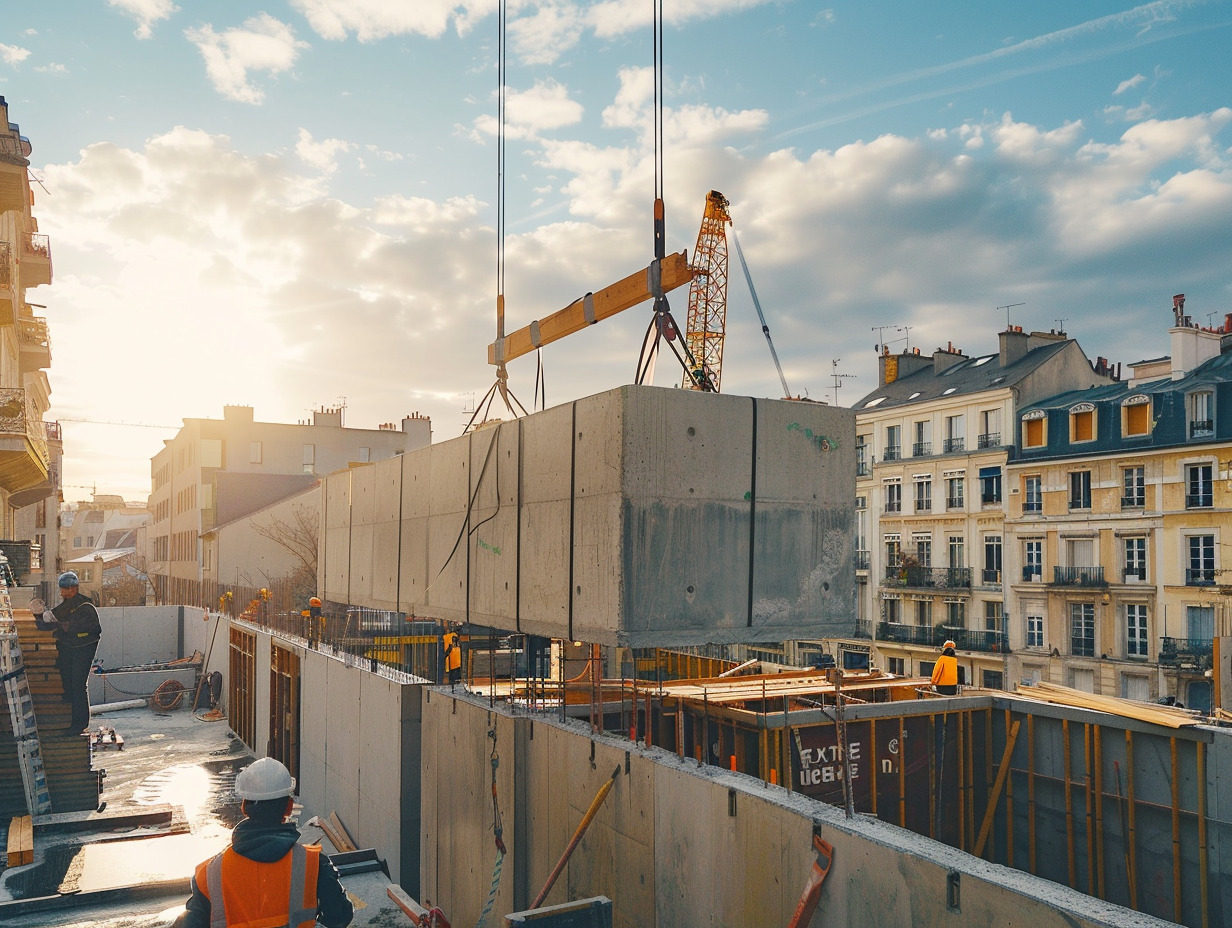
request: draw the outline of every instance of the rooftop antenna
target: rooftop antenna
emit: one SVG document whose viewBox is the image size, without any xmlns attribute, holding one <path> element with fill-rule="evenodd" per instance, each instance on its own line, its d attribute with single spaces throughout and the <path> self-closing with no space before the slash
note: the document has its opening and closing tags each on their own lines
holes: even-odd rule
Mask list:
<svg viewBox="0 0 1232 928">
<path fill-rule="evenodd" d="M 999 310 L 1003 309 L 1006 311 L 1007 321 L 1006 329 L 1009 330 L 1011 326 L 1010 315 L 1009 311 L 1013 308 L 1020 307 L 1027 304 L 1024 302 L 1020 302 L 1016 303 L 996 307 Z"/>
<path fill-rule="evenodd" d="M 897 326 L 896 330 L 906 333 L 905 336 L 906 342 L 905 353 L 910 353 L 910 348 L 909 331 L 914 326 Z"/>
<path fill-rule="evenodd" d="M 832 375 L 833 382 L 832 387 L 834 391 L 834 405 L 838 407 L 838 393 L 843 379 L 854 379 L 856 375 L 843 373 L 839 373 L 837 367 L 841 359 L 832 359 Z"/>
<path fill-rule="evenodd" d="M 1053 320 L 1057 323 L 1057 333 L 1062 335 L 1066 335 L 1064 328 L 1064 322 L 1067 321 L 1067 318 L 1057 318 Z"/>
<path fill-rule="evenodd" d="M 870 330 L 878 332 L 878 342 L 875 346 L 875 351 L 881 353 L 887 346 L 884 339 L 884 330 L 892 328 L 901 331 L 901 327 L 896 324 L 886 324 L 884 325 L 873 325 Z"/>
</svg>

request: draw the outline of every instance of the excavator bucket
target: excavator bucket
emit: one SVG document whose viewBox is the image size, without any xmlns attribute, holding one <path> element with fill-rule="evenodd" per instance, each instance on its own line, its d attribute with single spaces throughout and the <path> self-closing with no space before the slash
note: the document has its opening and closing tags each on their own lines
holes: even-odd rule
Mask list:
<svg viewBox="0 0 1232 928">
<path fill-rule="evenodd" d="M 814 834 L 813 845 L 817 855 L 794 913 L 788 924 L 788 928 L 808 928 L 819 903 L 822 887 L 833 861 L 833 847 L 818 836 Z"/>
</svg>

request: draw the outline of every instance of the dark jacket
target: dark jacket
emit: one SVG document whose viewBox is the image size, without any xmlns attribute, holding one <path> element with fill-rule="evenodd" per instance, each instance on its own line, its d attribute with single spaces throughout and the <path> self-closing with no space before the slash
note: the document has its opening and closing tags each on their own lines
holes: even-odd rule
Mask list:
<svg viewBox="0 0 1232 928">
<path fill-rule="evenodd" d="M 71 649 L 97 644 L 101 637 L 101 626 L 96 608 L 91 600 L 80 592 L 71 598 L 63 601 L 52 610 L 53 615 L 61 622 L 61 628 L 55 632 L 57 646 L 62 649 Z"/>
<path fill-rule="evenodd" d="M 299 832 L 293 824 L 259 824 L 250 819 L 245 819 L 238 824 L 233 832 L 231 847 L 241 856 L 260 863 L 272 863 L 282 859 L 299 839 Z M 353 907 L 341 885 L 337 870 L 325 854 L 320 854 L 317 885 L 318 907 L 317 919 L 328 928 L 345 928 L 353 919 Z M 210 928 L 211 902 L 198 887 L 194 878 L 192 882 L 192 894 L 186 906 L 185 916 L 177 923 L 185 928 Z"/>
</svg>

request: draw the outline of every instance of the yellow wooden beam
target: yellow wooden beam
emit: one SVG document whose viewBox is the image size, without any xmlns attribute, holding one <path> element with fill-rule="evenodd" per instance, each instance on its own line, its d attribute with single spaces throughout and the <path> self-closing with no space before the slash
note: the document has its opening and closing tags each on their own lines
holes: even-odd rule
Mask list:
<svg viewBox="0 0 1232 928">
<path fill-rule="evenodd" d="M 597 322 L 653 298 L 651 283 L 652 265 L 598 291 L 577 300 L 560 310 L 496 341 L 488 346 L 488 363 L 494 365 L 508 362 Z M 687 253 L 683 251 L 665 257 L 660 264 L 660 286 L 665 293 L 691 281 L 694 275 L 687 262 Z"/>
</svg>

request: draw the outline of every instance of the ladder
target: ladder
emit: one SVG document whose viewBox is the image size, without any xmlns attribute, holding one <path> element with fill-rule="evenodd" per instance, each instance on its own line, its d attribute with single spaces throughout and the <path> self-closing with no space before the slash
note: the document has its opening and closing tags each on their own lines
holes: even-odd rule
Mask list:
<svg viewBox="0 0 1232 928">
<path fill-rule="evenodd" d="M 32 816 L 51 812 L 51 803 L 41 751 L 32 697 L 18 637 L 8 586 L 8 563 L 6 558 L 0 553 L 0 676 L 7 698 L 14 736 L 17 745 L 28 809 Z"/>
</svg>

